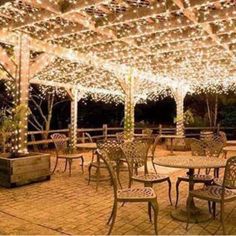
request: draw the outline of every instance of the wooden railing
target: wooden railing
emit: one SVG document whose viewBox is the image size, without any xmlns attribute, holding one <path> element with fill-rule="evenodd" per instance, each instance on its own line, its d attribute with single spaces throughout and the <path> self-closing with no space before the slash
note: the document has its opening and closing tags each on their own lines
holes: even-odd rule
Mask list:
<svg viewBox="0 0 236 236">
<path fill-rule="evenodd" d="M 84 142 L 88 141 L 88 138 L 85 133 L 89 133 L 93 140 L 95 141 L 99 139 L 108 138 L 112 138 L 116 137 L 116 133 L 118 132 L 122 132 L 124 128 L 120 127 L 108 127 L 107 125 L 103 125 L 103 127 L 99 128 L 79 128 L 78 131 L 78 142 Z M 45 131 L 29 131 L 28 134 L 28 141 L 29 139 L 28 145 L 33 145 L 48 144 L 53 142 L 50 138 L 50 134 L 55 133 L 57 132 L 66 134 L 66 136 L 69 136 L 69 129 L 61 129 L 59 130 L 50 130 L 49 132 Z M 185 136 L 188 137 L 199 137 L 200 135 L 200 131 L 205 130 L 212 131 L 216 133 L 219 129 L 224 131 L 226 132 L 229 139 L 235 138 L 233 132 L 236 128 L 236 127 L 221 127 L 217 126 L 219 127 L 186 127 L 185 130 Z M 147 127 L 153 130 L 153 134 L 173 134 L 177 131 L 175 127 L 163 127 L 160 125 L 157 127 Z M 137 134 L 141 134 L 143 127 L 136 127 L 135 129 L 135 133 Z M 48 139 L 42 139 L 43 135 L 48 133 Z"/>
</svg>

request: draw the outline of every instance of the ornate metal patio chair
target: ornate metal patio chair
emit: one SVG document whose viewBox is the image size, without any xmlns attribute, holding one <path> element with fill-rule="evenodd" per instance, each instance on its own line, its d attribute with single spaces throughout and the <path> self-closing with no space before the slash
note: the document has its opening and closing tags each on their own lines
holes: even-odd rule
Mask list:
<svg viewBox="0 0 236 236">
<path fill-rule="evenodd" d="M 158 206 L 157 197 L 155 192 L 151 187 L 147 187 L 129 188 L 118 190 L 117 178 L 111 161 L 106 151 L 101 149 L 102 150 L 98 149 L 98 154 L 105 164 L 106 164 L 110 174 L 112 182 L 114 194 L 114 201 L 112 211 L 107 223 L 108 225 L 110 224 L 108 235 L 111 234 L 116 219 L 118 203 L 135 202 L 147 202 L 148 204 L 148 208 L 149 218 L 151 222 L 151 211 L 153 208 L 154 214 L 154 226 L 156 236 L 158 233 L 157 221 L 158 213 Z"/>
<path fill-rule="evenodd" d="M 146 136 L 150 137 L 152 135 L 153 131 L 152 129 L 146 128 L 142 130 L 142 135 L 148 137 Z"/>
<path fill-rule="evenodd" d="M 118 180 L 118 182 L 121 188 L 123 188 L 122 187 L 119 176 L 120 170 L 119 168 L 120 164 L 123 154 L 119 143 L 115 140 L 108 140 L 104 142 L 99 142 L 97 143 L 98 149 L 102 149 L 102 150 L 106 151 L 107 154 L 112 163 L 113 167 L 115 168 Z M 101 173 L 101 169 L 107 169 L 107 165 L 101 160 L 100 159 L 99 155 L 97 155 L 97 160 L 90 163 L 88 170 L 89 172 L 88 185 L 90 182 L 91 178 L 91 174 L 92 168 L 95 168 L 96 170 L 96 189 L 98 189 L 98 186 L 100 181 Z"/>
<path fill-rule="evenodd" d="M 196 139 L 192 139 L 190 146 L 191 146 L 191 151 L 193 156 L 205 156 L 206 154 L 206 144 L 204 141 Z M 213 179 L 213 178 L 210 174 L 209 176 L 208 170 L 205 170 L 205 173 L 203 174 L 200 173 L 200 169 L 199 169 L 197 174 L 195 174 L 193 180 L 194 184 L 197 183 L 202 183 L 206 185 L 210 185 L 212 183 Z M 176 184 L 176 201 L 175 206 L 177 209 L 179 197 L 179 186 L 182 181 L 187 182 L 189 182 L 189 178 L 188 173 L 184 176 L 178 177 Z"/>
<path fill-rule="evenodd" d="M 230 145 L 236 145 L 236 140 L 228 140 L 227 137 L 226 133 L 222 131 L 219 131 L 219 135 L 224 143 L 225 146 Z"/>
<path fill-rule="evenodd" d="M 224 144 L 225 146 L 227 143 L 227 137 L 225 132 L 221 131 L 220 130 L 218 134 L 220 138 Z"/>
<path fill-rule="evenodd" d="M 143 183 L 145 187 L 152 187 L 154 183 L 155 184 L 166 182 L 168 183 L 169 189 L 168 191 L 170 203 L 172 206 L 171 193 L 171 182 L 169 176 L 160 174 L 152 173 L 148 173 L 147 158 L 148 150 L 150 146 L 151 145 L 147 142 L 126 142 L 121 145 L 121 147 L 124 153 L 127 160 L 129 172 L 129 187 L 131 187 L 133 181 L 139 182 Z M 136 169 L 142 168 L 140 167 L 144 168 L 144 172 L 139 174 Z"/>
<path fill-rule="evenodd" d="M 125 142 L 124 141 L 124 132 L 117 132 L 116 134 L 116 138 L 119 143 Z"/>
<path fill-rule="evenodd" d="M 218 186 L 212 185 L 213 186 L 208 186 L 202 189 L 194 190 L 190 191 L 188 199 L 187 210 L 188 208 L 188 218 L 187 222 L 186 229 L 188 229 L 189 220 L 190 216 L 190 204 L 193 198 L 196 198 L 205 200 L 209 202 L 210 201 L 220 204 L 221 212 L 220 218 L 223 230 L 223 233 L 226 234 L 225 226 L 224 221 L 224 207 L 225 203 L 229 202 L 234 201 L 236 200 L 236 192 L 231 189 L 236 189 L 236 157 L 232 157 L 228 159 L 225 170 L 222 186 Z"/>
<path fill-rule="evenodd" d="M 82 172 L 83 172 L 84 159 L 82 155 L 79 153 L 73 153 L 72 150 L 70 150 L 68 146 L 67 139 L 66 135 L 58 133 L 55 133 L 50 136 L 52 139 L 54 143 L 56 150 L 56 161 L 55 166 L 52 172 L 52 174 L 54 173 L 57 167 L 59 158 L 60 159 L 64 159 L 65 161 L 65 165 L 64 172 L 65 172 L 67 168 L 67 164 L 69 167 L 69 176 L 71 176 L 71 172 L 72 162 L 73 160 L 80 159 L 81 160 L 81 164 Z"/>
<path fill-rule="evenodd" d="M 89 140 L 87 141 L 91 143 L 93 142 L 93 140 L 90 134 L 86 132 L 84 133 L 85 137 Z"/>
<path fill-rule="evenodd" d="M 224 146 L 224 142 L 220 136 L 216 136 L 210 141 L 206 141 L 205 143 L 206 147 L 205 152 L 206 152 L 206 156 L 215 157 L 215 158 L 219 158 L 222 152 Z M 219 168 L 215 168 L 214 171 L 214 176 L 215 178 L 219 176 Z M 209 174 L 211 170 L 212 169 L 207 169 L 207 173 Z"/>
</svg>

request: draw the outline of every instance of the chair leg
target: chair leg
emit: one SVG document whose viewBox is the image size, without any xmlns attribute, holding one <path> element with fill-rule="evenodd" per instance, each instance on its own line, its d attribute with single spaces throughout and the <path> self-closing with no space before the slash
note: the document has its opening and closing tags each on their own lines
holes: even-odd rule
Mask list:
<svg viewBox="0 0 236 236">
<path fill-rule="evenodd" d="M 107 222 L 107 225 L 109 225 L 114 213 L 115 203 L 114 201 L 111 214 Z"/>
<path fill-rule="evenodd" d="M 100 181 L 100 168 L 98 165 L 96 173 L 96 192 L 98 190 L 98 186 Z"/>
<path fill-rule="evenodd" d="M 172 204 L 171 191 L 171 185 L 172 187 L 171 182 L 169 177 L 167 181 L 168 183 L 169 188 L 168 191 L 169 199 L 171 206 Z"/>
<path fill-rule="evenodd" d="M 72 163 L 72 159 L 70 159 L 68 160 L 69 168 L 69 176 L 71 176 Z"/>
<path fill-rule="evenodd" d="M 120 179 L 120 171 L 119 164 L 121 163 L 117 163 L 116 169 L 117 179 L 121 189 L 122 189 L 122 187 Z"/>
<path fill-rule="evenodd" d="M 131 188 L 132 182 L 133 182 L 131 178 L 129 180 L 128 188 Z"/>
<path fill-rule="evenodd" d="M 158 228 L 157 224 L 158 214 L 158 204 L 156 200 L 151 202 L 153 208 L 154 214 L 154 224 L 155 234 L 158 235 Z"/>
<path fill-rule="evenodd" d="M 117 202 L 115 202 L 114 205 L 114 210 L 112 215 L 112 219 L 110 227 L 108 234 L 109 236 L 111 234 L 115 221 L 117 213 Z"/>
<path fill-rule="evenodd" d="M 65 166 L 63 172 L 64 173 L 65 172 L 67 168 L 67 164 L 68 160 L 66 158 L 65 161 Z"/>
<path fill-rule="evenodd" d="M 221 202 L 221 214 L 220 218 L 222 226 L 224 236 L 225 235 L 226 235 L 225 225 L 224 220 L 224 204 L 225 203 Z"/>
<path fill-rule="evenodd" d="M 178 177 L 178 179 L 176 183 L 176 200 L 175 207 L 176 209 L 178 205 L 179 195 L 179 185 L 181 181 Z"/>
<path fill-rule="evenodd" d="M 84 173 L 84 159 L 82 155 L 81 157 L 81 165 L 82 173 Z"/>
<path fill-rule="evenodd" d="M 92 167 L 91 162 L 88 168 L 88 186 L 90 184 L 91 176 L 91 171 Z"/>
<path fill-rule="evenodd" d="M 152 212 L 152 207 L 151 202 L 148 202 L 148 213 L 150 222 L 152 222 L 152 213 L 151 210 Z"/>
<path fill-rule="evenodd" d="M 57 167 L 58 163 L 58 158 L 56 158 L 56 162 L 53 170 L 51 173 L 52 175 L 54 173 Z"/>
</svg>

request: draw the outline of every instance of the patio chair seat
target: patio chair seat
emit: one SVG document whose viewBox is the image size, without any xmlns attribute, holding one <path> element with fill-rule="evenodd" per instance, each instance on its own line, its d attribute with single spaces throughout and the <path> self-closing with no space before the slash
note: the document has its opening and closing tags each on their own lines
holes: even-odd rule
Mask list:
<svg viewBox="0 0 236 236">
<path fill-rule="evenodd" d="M 222 193 L 223 189 L 222 186 L 209 186 L 207 187 L 202 189 L 194 190 L 190 192 L 191 196 L 196 197 L 202 199 L 208 200 L 211 199 L 211 200 L 216 202 L 220 202 L 222 198 Z M 224 200 L 226 201 L 230 201 L 234 199 L 235 198 L 236 200 L 236 195 L 235 191 L 231 191 L 233 190 L 227 188 L 226 190 L 225 188 Z"/>
<path fill-rule="evenodd" d="M 122 189 L 117 191 L 117 199 L 121 201 L 135 201 L 135 200 L 139 201 L 143 199 L 143 201 L 147 201 L 147 199 L 156 199 L 156 194 L 152 188 L 148 187 L 143 187 L 141 188 L 132 188 Z"/>
<path fill-rule="evenodd" d="M 77 153 L 72 153 L 70 154 L 60 154 L 59 153 L 58 158 L 69 159 L 77 159 L 78 158 L 79 159 L 83 156 L 81 154 Z"/>
<path fill-rule="evenodd" d="M 140 174 L 132 176 L 132 179 L 136 181 L 145 182 L 154 182 L 152 183 L 165 181 L 169 178 L 169 176 L 160 174 L 152 173 L 148 174 L 142 173 L 144 174 Z"/>
</svg>

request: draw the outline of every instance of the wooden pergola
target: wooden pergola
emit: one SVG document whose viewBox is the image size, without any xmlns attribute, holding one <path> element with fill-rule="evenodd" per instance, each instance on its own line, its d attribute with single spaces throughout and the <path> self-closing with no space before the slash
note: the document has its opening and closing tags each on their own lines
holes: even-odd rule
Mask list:
<svg viewBox="0 0 236 236">
<path fill-rule="evenodd" d="M 16 104 L 28 104 L 29 83 L 52 86 L 63 87 L 67 90 L 72 99 L 71 113 L 72 127 L 72 144 L 76 144 L 77 120 L 77 102 L 85 94 L 96 94 L 106 96 L 118 97 L 125 102 L 125 129 L 127 138 L 132 138 L 134 126 L 134 107 L 138 101 L 153 98 L 167 90 L 171 92 L 177 104 L 177 135 L 183 135 L 183 103 L 186 93 L 196 91 L 201 88 L 236 85 L 236 60 L 235 56 L 236 48 L 236 0 L 230 0 L 83 0 L 0 0 L 0 63 L 2 68 L 6 73 L 5 79 L 14 80 L 16 85 Z M 27 139 L 27 115 L 21 118 L 24 126 L 19 132 L 18 149 L 25 150 Z"/>
</svg>

